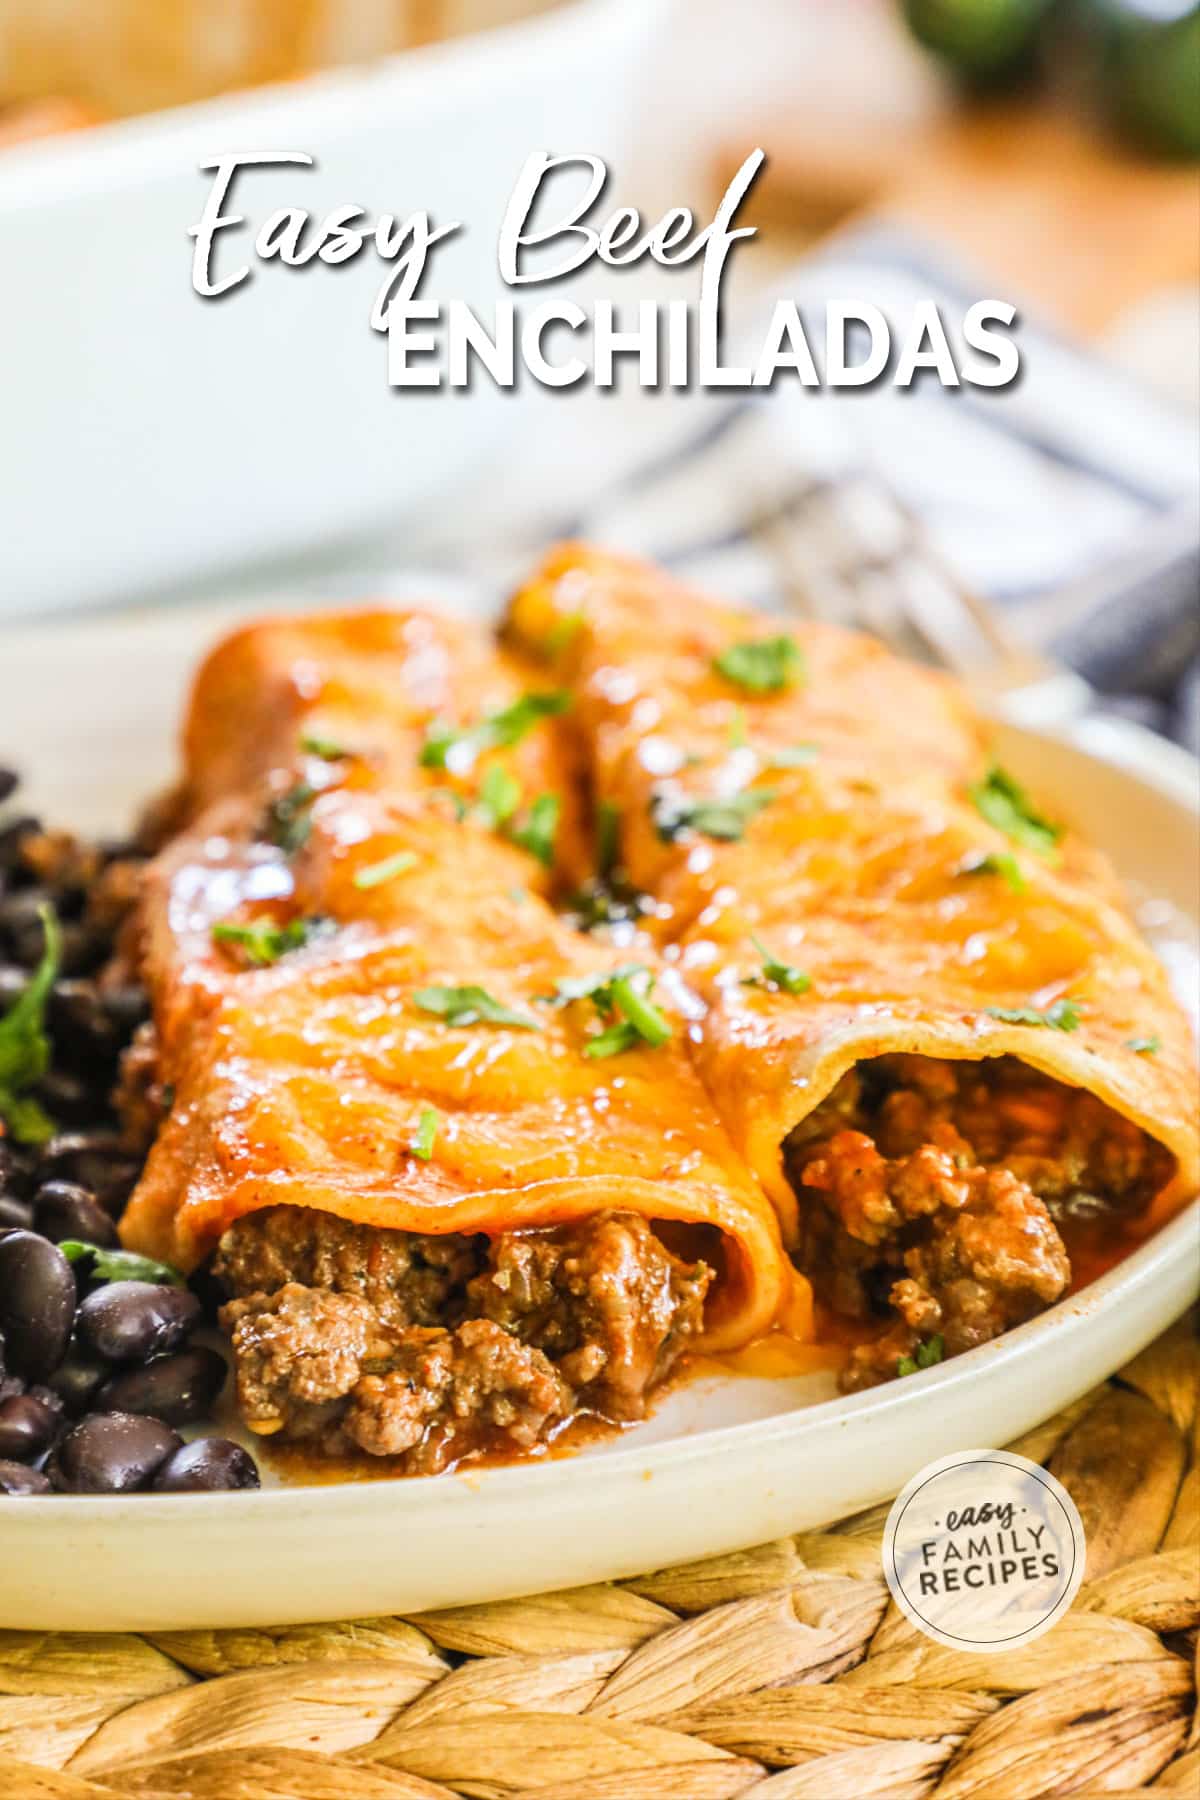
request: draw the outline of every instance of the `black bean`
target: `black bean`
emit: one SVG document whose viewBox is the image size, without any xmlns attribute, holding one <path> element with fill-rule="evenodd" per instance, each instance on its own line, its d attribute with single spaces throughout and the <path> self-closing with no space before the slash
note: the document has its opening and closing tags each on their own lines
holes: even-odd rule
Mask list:
<svg viewBox="0 0 1200 1800">
<path fill-rule="evenodd" d="M 77 1329 L 83 1347 L 113 1362 L 140 1362 L 178 1348 L 202 1319 L 199 1300 L 185 1288 L 139 1281 L 115 1281 L 94 1290 L 79 1306 Z"/>
<path fill-rule="evenodd" d="M 64 1417 L 64 1406 L 61 1398 L 51 1387 L 44 1383 L 36 1383 L 28 1386 L 27 1391 L 30 1396 L 49 1409 L 54 1416 L 56 1423 L 61 1424 Z"/>
<path fill-rule="evenodd" d="M 99 990 L 99 1000 L 104 1013 L 113 1026 L 126 1038 L 138 1027 L 150 1018 L 150 1004 L 146 989 L 139 984 L 128 983 Z"/>
<path fill-rule="evenodd" d="M 73 1269 L 59 1249 L 31 1231 L 16 1230 L 0 1239 L 0 1328 L 5 1338 L 7 1367 L 27 1380 L 40 1380 L 52 1373 L 61 1361 L 67 1347 L 76 1308 L 76 1289 Z"/>
<path fill-rule="evenodd" d="M 67 1414 L 74 1417 L 89 1411 L 100 1388 L 112 1373 L 110 1366 L 101 1359 L 88 1356 L 77 1347 L 72 1347 L 60 1365 L 48 1379 L 48 1387 L 60 1400 Z"/>
<path fill-rule="evenodd" d="M 108 1111 L 108 1099 L 103 1087 L 98 1088 L 94 1080 L 60 1067 L 50 1069 L 32 1088 L 33 1095 L 59 1126 L 83 1127 L 102 1119 Z"/>
<path fill-rule="evenodd" d="M 82 976 L 95 973 L 107 959 L 111 950 L 111 942 L 104 933 L 88 923 L 77 921 L 61 923 L 60 936 L 61 946 L 60 967 L 64 976 Z M 30 956 L 31 966 L 40 956 L 40 947 L 36 956 Z M 61 916 L 64 904 L 60 900 L 56 903 Z"/>
<path fill-rule="evenodd" d="M 23 815 L 9 820 L 0 830 L 0 868 L 13 868 L 19 857 L 23 839 L 31 833 L 41 831 L 41 822 L 34 815 Z"/>
<path fill-rule="evenodd" d="M 33 1223 L 32 1209 L 28 1202 L 17 1198 L 15 1194 L 5 1191 L 0 1191 L 0 1232 L 15 1230 L 30 1229 Z"/>
<path fill-rule="evenodd" d="M 0 1464 L 0 1496 L 24 1497 L 52 1492 L 51 1484 L 46 1475 L 20 1463 L 3 1460 Z"/>
<path fill-rule="evenodd" d="M 180 1436 L 156 1419 L 122 1413 L 93 1414 L 75 1425 L 58 1446 L 46 1469 L 57 1491 L 79 1493 L 127 1492 L 146 1487 L 162 1464 L 181 1446 Z"/>
<path fill-rule="evenodd" d="M 7 1139 L 0 1138 L 0 1192 L 23 1199 L 29 1198 L 33 1184 L 32 1175 L 32 1153 L 27 1149 L 19 1149 Z"/>
<path fill-rule="evenodd" d="M 217 1313 L 231 1296 L 226 1286 L 213 1272 L 211 1259 L 192 1272 L 188 1278 L 188 1286 L 200 1302 L 205 1316 L 215 1320 Z"/>
<path fill-rule="evenodd" d="M 57 1430 L 59 1417 L 54 1410 L 29 1393 L 0 1402 L 0 1461 L 32 1462 L 51 1445 Z"/>
<path fill-rule="evenodd" d="M 6 944 L 13 962 L 27 967 L 38 963 L 44 947 L 43 912 L 52 906 L 52 896 L 46 886 L 37 885 L 23 888 L 0 898 L 0 940 Z"/>
<path fill-rule="evenodd" d="M 33 1228 L 52 1242 L 59 1243 L 66 1239 L 79 1240 L 102 1247 L 115 1247 L 118 1242 L 117 1232 L 109 1215 L 87 1189 L 78 1184 L 57 1180 L 44 1183 L 37 1191 L 33 1205 Z"/>
<path fill-rule="evenodd" d="M 49 1028 L 54 1041 L 56 1055 L 65 1054 L 87 1059 L 93 1065 L 96 1059 L 111 1061 L 118 1050 L 121 1033 L 104 1005 L 95 981 L 67 978 L 56 983 L 52 991 L 49 1006 Z"/>
<path fill-rule="evenodd" d="M 7 1012 L 23 994 L 29 982 L 29 971 L 14 963 L 5 962 L 0 964 L 0 1013 Z"/>
<path fill-rule="evenodd" d="M 40 913 L 46 902 L 46 889 L 39 887 L 22 889 L 0 900 L 0 942 L 6 943 L 11 959 L 30 972 L 40 963 L 45 948 L 45 935 Z M 54 909 L 60 916 L 59 967 L 65 976 L 78 976 L 91 973 L 105 960 L 109 947 L 105 940 L 90 926 L 78 921 L 62 921 L 63 902 L 56 897 Z"/>
<path fill-rule="evenodd" d="M 58 1134 L 42 1147 L 37 1164 L 39 1180 L 65 1179 L 89 1189 L 109 1212 L 122 1208 L 141 1171 L 141 1160 L 130 1156 L 119 1134 L 109 1129 Z"/>
<path fill-rule="evenodd" d="M 176 1353 L 154 1358 L 145 1365 L 121 1371 L 106 1382 L 93 1403 L 95 1411 L 120 1411 L 153 1416 L 175 1426 L 201 1419 L 210 1410 L 225 1381 L 227 1366 L 223 1357 L 211 1348 L 195 1346 Z"/>
<path fill-rule="evenodd" d="M 172 1455 L 159 1469 L 151 1485 L 155 1492 L 174 1492 L 252 1489 L 260 1487 L 259 1472 L 251 1455 L 235 1442 L 219 1438 L 202 1438 L 186 1444 Z"/>
<path fill-rule="evenodd" d="M 16 790 L 19 783 L 19 778 L 16 771 L 6 766 L 0 766 L 0 803 L 6 802 Z"/>
</svg>

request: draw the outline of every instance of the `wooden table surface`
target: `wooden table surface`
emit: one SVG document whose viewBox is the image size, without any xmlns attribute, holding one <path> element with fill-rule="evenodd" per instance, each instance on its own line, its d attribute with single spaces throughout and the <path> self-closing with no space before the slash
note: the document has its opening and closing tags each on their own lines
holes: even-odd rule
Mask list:
<svg viewBox="0 0 1200 1800">
<path fill-rule="evenodd" d="M 1100 332 L 1128 307 L 1164 286 L 1200 280 L 1200 174 L 1194 166 L 1155 161 L 1068 112 L 1030 101 L 970 106 L 948 99 L 918 119 L 878 118 L 843 109 L 825 116 L 806 109 L 762 120 L 755 141 L 767 148 L 769 161 L 755 193 L 755 216 L 777 236 L 786 229 L 805 241 L 865 213 L 902 220 L 1003 284 L 1004 297 L 1023 296 L 1064 326 L 1089 335 Z M 751 145 L 743 137 L 723 150 L 717 175 L 723 183 Z"/>
</svg>

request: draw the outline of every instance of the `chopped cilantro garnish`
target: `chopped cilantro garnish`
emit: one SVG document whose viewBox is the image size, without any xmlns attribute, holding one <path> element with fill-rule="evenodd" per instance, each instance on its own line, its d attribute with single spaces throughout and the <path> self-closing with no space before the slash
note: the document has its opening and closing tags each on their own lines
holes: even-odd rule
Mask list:
<svg viewBox="0 0 1200 1800">
<path fill-rule="evenodd" d="M 1036 811 L 1024 790 L 1013 777 L 997 765 L 993 765 L 983 779 L 968 788 L 968 795 L 978 811 L 986 820 L 1013 840 L 1049 859 L 1054 853 L 1063 829 Z"/>
<path fill-rule="evenodd" d="M 586 616 L 581 612 L 562 614 L 547 633 L 542 646 L 544 655 L 552 659 L 562 654 L 572 643 L 586 624 Z"/>
<path fill-rule="evenodd" d="M 537 796 L 532 803 L 526 816 L 508 829 L 507 835 L 513 843 L 533 856 L 546 868 L 551 868 L 554 858 L 554 848 L 562 802 L 557 794 L 548 792 Z"/>
<path fill-rule="evenodd" d="M 452 811 L 456 822 L 460 823 L 465 820 L 470 810 L 467 798 L 457 790 L 449 787 L 438 786 L 428 789 L 430 796 L 446 802 Z"/>
<path fill-rule="evenodd" d="M 353 884 L 356 889 L 369 890 L 388 882 L 416 866 L 419 860 L 413 852 L 402 850 L 376 863 L 360 869 L 353 877 Z"/>
<path fill-rule="evenodd" d="M 615 872 L 608 877 L 592 878 L 566 901 L 565 910 L 575 928 L 581 932 L 592 933 L 603 927 L 635 919 L 645 914 L 653 905 L 647 897 Z"/>
<path fill-rule="evenodd" d="M 439 1123 L 439 1116 L 435 1109 L 426 1105 L 420 1112 L 415 1133 L 409 1147 L 411 1154 L 421 1160 L 428 1161 L 432 1155 Z"/>
<path fill-rule="evenodd" d="M 612 1006 L 637 1037 L 652 1047 L 660 1047 L 668 1041 L 671 1035 L 671 1027 L 666 1017 L 649 997 L 654 982 L 649 983 L 644 992 L 634 988 L 632 975 L 619 975 L 612 980 Z M 596 1050 L 594 1039 L 585 1052 L 593 1056 L 613 1053 Z"/>
<path fill-rule="evenodd" d="M 897 1361 L 897 1376 L 904 1377 L 935 1365 L 943 1360 L 944 1352 L 944 1338 L 939 1334 L 917 1345 L 913 1356 L 904 1356 Z"/>
<path fill-rule="evenodd" d="M 644 1041 L 632 1021 L 619 1019 L 588 1040 L 583 1053 L 591 1059 L 604 1059 L 636 1049 Z"/>
<path fill-rule="evenodd" d="M 805 670 L 803 653 L 793 637 L 783 635 L 772 638 L 748 640 L 731 646 L 714 658 L 712 667 L 726 679 L 748 691 L 757 694 L 777 693 L 791 687 L 803 678 Z"/>
<path fill-rule="evenodd" d="M 39 910 L 44 939 L 41 958 L 22 993 L 0 1020 L 0 1115 L 14 1140 L 24 1143 L 42 1143 L 52 1137 L 55 1125 L 38 1102 L 24 1091 L 45 1076 L 51 1062 L 51 1045 L 45 1029 L 46 1006 L 60 967 L 61 937 L 57 916 L 48 905 Z"/>
<path fill-rule="evenodd" d="M 672 842 L 688 829 L 720 841 L 736 841 L 742 838 L 749 820 L 775 799 L 775 789 L 760 788 L 745 790 L 727 799 L 696 799 L 659 792 L 651 802 L 651 814 L 659 838 L 665 842 Z"/>
<path fill-rule="evenodd" d="M 412 996 L 413 1003 L 421 1010 L 441 1017 L 451 1026 L 466 1026 L 481 1023 L 504 1025 L 519 1029 L 541 1030 L 536 1021 L 504 1006 L 478 985 L 460 986 L 435 986 L 415 991 Z"/>
<path fill-rule="evenodd" d="M 1140 1055 L 1155 1055 L 1161 1050 L 1161 1039 L 1156 1033 L 1143 1037 L 1133 1037 L 1125 1040 L 1125 1047 Z"/>
<path fill-rule="evenodd" d="M 583 1053 L 592 1058 L 602 1058 L 621 1053 L 642 1044 L 658 1047 L 667 1042 L 672 1033 L 669 1021 L 650 998 L 653 986 L 652 977 L 641 989 L 633 984 L 640 978 L 649 976 L 649 970 L 642 964 L 628 964 L 607 973 L 560 981 L 553 995 L 541 996 L 544 1003 L 560 1007 L 582 1000 L 591 1000 L 599 1017 L 612 1021 L 605 1030 L 588 1040 Z"/>
<path fill-rule="evenodd" d="M 450 752 L 462 745 L 468 761 L 487 749 L 510 747 L 520 742 L 540 720 L 563 713 L 571 703 L 570 693 L 564 689 L 549 692 L 527 694 L 507 708 L 486 716 L 473 727 L 457 727 L 440 720 L 430 724 L 419 759 L 423 767 L 445 769 Z"/>
<path fill-rule="evenodd" d="M 290 855 L 302 848 L 311 833 L 310 809 L 318 793 L 308 782 L 298 781 L 290 788 L 272 800 L 268 808 L 266 828 L 268 840 Z"/>
<path fill-rule="evenodd" d="M 749 739 L 745 707 L 737 704 L 732 710 L 729 729 L 729 744 L 731 749 L 743 749 L 749 747 Z"/>
<path fill-rule="evenodd" d="M 418 758 L 420 765 L 427 768 L 445 769 L 447 753 L 459 742 L 466 740 L 469 735 L 466 730 L 442 719 L 435 719 L 427 726 L 425 739 Z"/>
<path fill-rule="evenodd" d="M 130 1251 L 106 1248 L 78 1240 L 68 1239 L 59 1243 L 59 1248 L 70 1263 L 89 1259 L 88 1278 L 100 1281 L 132 1280 L 179 1286 L 184 1286 L 184 1276 L 172 1266 Z"/>
<path fill-rule="evenodd" d="M 220 922 L 211 927 L 214 942 L 238 946 L 252 965 L 269 966 L 289 952 L 303 947 L 318 933 L 329 929 L 329 921 L 315 918 L 295 919 L 283 925 L 266 918 L 243 924 Z"/>
<path fill-rule="evenodd" d="M 816 745 L 808 743 L 800 743 L 795 745 L 781 746 L 762 752 L 763 767 L 784 770 L 806 766 L 818 757 L 820 751 Z"/>
<path fill-rule="evenodd" d="M 604 877 L 610 876 L 619 861 L 621 816 L 619 808 L 611 801 L 603 800 L 597 805 L 596 820 L 596 855 L 599 872 Z"/>
<path fill-rule="evenodd" d="M 521 802 L 522 794 L 521 784 L 511 772 L 498 763 L 492 765 L 486 770 L 480 787 L 479 812 L 485 824 L 494 830 L 499 829 L 516 811 Z"/>
<path fill-rule="evenodd" d="M 991 852 L 964 862 L 957 872 L 967 876 L 997 875 L 1001 877 L 1012 893 L 1019 894 L 1027 890 L 1027 881 L 1015 856 L 1010 852 Z"/>
<path fill-rule="evenodd" d="M 1060 998 L 1044 1009 L 1031 1007 L 1015 1008 L 989 1007 L 985 1009 L 988 1015 L 1006 1023 L 1040 1027 L 1048 1027 L 1066 1032 L 1073 1032 L 1078 1028 L 1081 1018 L 1081 1010 L 1078 1003 L 1067 998 Z"/>
<path fill-rule="evenodd" d="M 584 999 L 591 999 L 600 1015 L 610 1014 L 614 1009 L 613 987 L 617 980 L 626 980 L 649 973 L 645 964 L 631 963 L 607 972 L 559 981 L 553 994 L 537 996 L 544 1004 L 562 1007 Z"/>
<path fill-rule="evenodd" d="M 798 967 L 784 963 L 775 958 L 756 935 L 750 939 L 762 958 L 762 968 L 760 973 L 743 978 L 743 985 L 752 986 L 764 985 L 792 995 L 798 995 L 808 991 L 811 986 L 811 978 Z"/>
<path fill-rule="evenodd" d="M 354 753 L 336 741 L 311 734 L 303 734 L 300 739 L 300 748 L 305 753 L 326 761 L 341 761 L 349 759 Z"/>
</svg>

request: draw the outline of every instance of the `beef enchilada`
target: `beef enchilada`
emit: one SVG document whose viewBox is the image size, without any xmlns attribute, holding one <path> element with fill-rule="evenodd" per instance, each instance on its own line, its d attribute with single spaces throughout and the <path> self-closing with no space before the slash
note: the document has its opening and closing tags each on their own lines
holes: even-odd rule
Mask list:
<svg viewBox="0 0 1200 1800">
<path fill-rule="evenodd" d="M 646 566 L 571 545 L 553 554 L 511 606 L 506 636 L 573 689 L 572 719 L 625 886 L 653 897 L 638 918 L 705 1003 L 695 1062 L 737 1146 L 775 1203 L 786 1240 L 829 1311 L 870 1327 L 843 1379 L 860 1386 L 978 1344 L 1058 1299 L 1071 1283 L 1071 1244 L 1090 1256 L 1097 1235 L 1147 1230 L 1197 1187 L 1194 1048 L 1162 969 L 1133 927 L 1109 867 L 990 762 L 984 735 L 956 684 L 892 657 L 871 639 L 813 623 L 790 629 L 704 600 Z"/>
<path fill-rule="evenodd" d="M 1189 1033 L 1106 865 L 989 760 L 983 735 L 959 689 L 848 632 L 768 620 L 706 602 L 643 565 L 567 545 L 515 596 L 500 634 L 417 611 L 265 621 L 219 645 L 197 677 L 185 733 L 185 766 L 128 946 L 152 995 L 154 1026 L 126 1059 L 126 1106 L 151 1148 L 121 1226 L 126 1246 L 220 1282 L 244 1418 L 262 1436 L 390 1459 L 400 1472 L 433 1472 L 479 1454 L 543 1449 L 578 1417 L 635 1420 L 694 1350 L 731 1351 L 775 1329 L 845 1345 L 844 1387 L 864 1387 L 971 1348 L 1043 1310 L 1197 1187 Z"/>
</svg>

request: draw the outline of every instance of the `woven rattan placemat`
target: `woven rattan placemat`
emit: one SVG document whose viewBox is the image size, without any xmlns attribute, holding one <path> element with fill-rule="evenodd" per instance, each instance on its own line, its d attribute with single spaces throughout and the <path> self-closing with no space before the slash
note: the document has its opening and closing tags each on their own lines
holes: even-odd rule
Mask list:
<svg viewBox="0 0 1200 1800">
<path fill-rule="evenodd" d="M 1200 1354 L 1193 1317 L 1174 1326 L 1116 1377 L 1011 1446 L 1050 1466 L 1074 1496 L 1088 1532 L 1087 1578 L 1068 1617 L 1028 1647 L 994 1655 L 951 1651 L 918 1634 L 888 1600 L 878 1552 L 887 1507 L 739 1553 L 614 1584 L 420 1616 L 262 1630 L 192 1631 L 153 1636 L 0 1632 L 0 1800 L 156 1800 L 451 1800 L 454 1795 L 572 1800 L 1032 1800 L 1052 1795 L 1200 1794 L 1200 1731 L 1196 1711 L 1197 1626 L 1200 1621 L 1200 1468 L 1196 1465 Z"/>
</svg>

